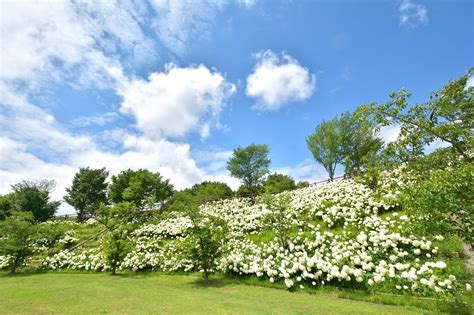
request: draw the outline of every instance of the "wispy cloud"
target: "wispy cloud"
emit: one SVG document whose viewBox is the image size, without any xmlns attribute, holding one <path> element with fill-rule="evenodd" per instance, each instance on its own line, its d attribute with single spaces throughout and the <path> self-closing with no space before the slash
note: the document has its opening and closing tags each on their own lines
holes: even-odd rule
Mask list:
<svg viewBox="0 0 474 315">
<path fill-rule="evenodd" d="M 82 116 L 72 120 L 70 123 L 75 126 L 82 127 L 87 127 L 92 125 L 103 126 L 116 121 L 120 116 L 118 113 L 114 112 L 106 112 L 108 113 L 94 115 L 90 116 Z"/>
<path fill-rule="evenodd" d="M 428 16 L 428 11 L 425 5 L 415 3 L 410 0 L 403 0 L 399 7 L 399 17 L 400 25 L 410 27 L 415 27 L 428 24 L 429 21 Z"/>
<path fill-rule="evenodd" d="M 349 66 L 345 66 L 341 75 L 341 78 L 344 80 L 348 81 L 352 80 L 352 68 Z"/>
</svg>

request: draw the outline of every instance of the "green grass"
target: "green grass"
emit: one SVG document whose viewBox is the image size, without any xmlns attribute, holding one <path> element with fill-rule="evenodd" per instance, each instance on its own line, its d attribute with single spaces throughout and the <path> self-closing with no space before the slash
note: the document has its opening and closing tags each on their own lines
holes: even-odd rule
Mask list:
<svg viewBox="0 0 474 315">
<path fill-rule="evenodd" d="M 0 314 L 30 314 L 59 313 L 63 314 L 130 313 L 159 313 L 174 314 L 178 313 L 227 314 L 428 314 L 430 312 L 413 307 L 387 305 L 343 299 L 325 293 L 311 294 L 298 292 L 294 293 L 277 289 L 245 285 L 218 277 L 208 286 L 203 286 L 201 279 L 198 275 L 179 275 L 151 274 L 112 276 L 104 274 L 58 273 L 26 273 L 13 276 L 0 273 Z"/>
</svg>

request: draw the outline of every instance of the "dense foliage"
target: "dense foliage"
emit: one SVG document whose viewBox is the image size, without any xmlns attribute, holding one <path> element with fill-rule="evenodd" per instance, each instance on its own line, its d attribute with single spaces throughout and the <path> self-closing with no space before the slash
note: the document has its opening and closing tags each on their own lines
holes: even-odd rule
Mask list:
<svg viewBox="0 0 474 315">
<path fill-rule="evenodd" d="M 266 193 L 273 194 L 282 192 L 288 190 L 292 190 L 296 188 L 296 185 L 294 180 L 290 177 L 286 175 L 275 173 L 274 174 L 270 174 L 263 183 L 262 185 L 262 189 L 264 193 Z"/>
<path fill-rule="evenodd" d="M 14 209 L 14 195 L 13 193 L 9 193 L 4 195 L 0 195 L 0 220 L 5 220 L 5 218 L 9 216 Z"/>
<path fill-rule="evenodd" d="M 173 185 L 170 184 L 168 179 L 164 180 L 158 172 L 154 173 L 147 170 L 141 169 L 136 171 L 128 169 L 117 175 L 112 176 L 112 180 L 109 186 L 109 198 L 112 203 L 129 202 L 141 209 L 163 203 L 166 200 L 173 194 Z"/>
<path fill-rule="evenodd" d="M 404 202 L 408 210 L 419 218 L 414 224 L 414 228 L 421 230 L 423 234 L 428 235 L 434 231 L 438 231 L 441 233 L 454 234 L 459 236 L 469 243 L 474 243 L 474 165 L 469 163 L 455 168 L 440 169 L 432 171 L 418 180 L 416 185 L 407 190 L 404 195 Z"/>
<path fill-rule="evenodd" d="M 218 182 L 205 181 L 201 183 L 193 185 L 192 187 L 181 191 L 175 192 L 167 203 L 166 207 L 167 211 L 174 211 L 185 212 L 194 207 L 206 202 L 233 197 L 234 193 L 227 184 Z"/>
<path fill-rule="evenodd" d="M 37 182 L 25 181 L 12 185 L 13 195 L 12 211 L 19 211 L 32 212 L 34 220 L 41 222 L 45 221 L 53 217 L 60 204 L 60 201 L 50 201 L 51 193 L 54 189 L 55 185 L 54 181 L 45 180 Z"/>
</svg>

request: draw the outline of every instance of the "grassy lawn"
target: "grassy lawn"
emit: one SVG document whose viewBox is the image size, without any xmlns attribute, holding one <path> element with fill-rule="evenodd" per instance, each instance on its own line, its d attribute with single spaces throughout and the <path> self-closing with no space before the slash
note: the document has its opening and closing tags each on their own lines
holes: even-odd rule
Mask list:
<svg viewBox="0 0 474 315">
<path fill-rule="evenodd" d="M 323 294 L 292 293 L 284 290 L 244 285 L 223 280 L 217 280 L 208 287 L 203 286 L 198 275 L 170 275 L 156 274 L 113 276 L 105 274 L 39 273 L 27 273 L 10 276 L 0 272 L 0 314 L 34 314 L 57 313 L 66 314 L 127 313 L 146 313 L 181 314 L 185 313 L 224 314 L 424 314 L 428 312 L 411 307 L 401 307 L 342 299 Z"/>
</svg>

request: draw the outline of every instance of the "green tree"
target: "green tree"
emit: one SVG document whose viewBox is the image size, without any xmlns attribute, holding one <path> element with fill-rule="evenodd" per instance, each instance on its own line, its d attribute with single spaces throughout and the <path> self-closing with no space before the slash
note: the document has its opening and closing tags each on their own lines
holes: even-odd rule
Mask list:
<svg viewBox="0 0 474 315">
<path fill-rule="evenodd" d="M 230 187 L 227 184 L 218 182 L 205 181 L 199 184 L 195 184 L 193 187 L 185 189 L 181 191 L 175 192 L 166 205 L 166 209 L 169 211 L 174 211 L 185 212 L 194 206 L 198 206 L 203 203 L 220 199 L 231 198 L 234 194 Z"/>
<path fill-rule="evenodd" d="M 334 180 L 335 171 L 338 164 L 342 162 L 343 156 L 341 149 L 342 137 L 340 129 L 340 123 L 338 117 L 328 121 L 325 121 L 318 125 L 314 133 L 307 137 L 306 141 L 309 149 L 312 153 L 316 161 L 320 163 L 325 168 L 328 173 L 330 180 Z"/>
<path fill-rule="evenodd" d="M 301 181 L 296 184 L 296 189 L 304 188 L 310 186 L 309 182 L 305 181 Z"/>
<path fill-rule="evenodd" d="M 138 209 L 135 204 L 128 202 L 123 202 L 110 206 L 106 206 L 102 204 L 99 209 L 97 215 L 97 220 L 107 231 L 107 235 L 105 239 L 104 249 L 106 258 L 111 268 L 112 275 L 115 275 L 118 267 L 131 249 L 131 245 L 128 237 L 130 234 L 136 227 L 139 222 Z"/>
<path fill-rule="evenodd" d="M 97 169 L 92 169 L 88 167 L 86 168 L 81 168 L 75 175 L 71 187 L 66 188 L 67 195 L 63 197 L 67 203 L 74 207 L 77 213 L 77 218 L 79 222 L 81 222 L 88 217 L 94 216 L 101 203 L 106 204 L 107 202 L 107 187 L 108 183 L 106 181 L 109 173 L 105 168 Z"/>
<path fill-rule="evenodd" d="M 209 281 L 209 274 L 216 268 L 218 259 L 222 256 L 225 251 L 225 247 L 227 239 L 227 227 L 226 223 L 223 219 L 212 216 L 204 216 L 195 211 L 190 215 L 193 222 L 193 226 L 190 231 L 190 242 L 189 257 L 193 262 L 196 268 L 203 271 L 204 282 L 207 285 Z"/>
<path fill-rule="evenodd" d="M 231 188 L 227 184 L 219 182 L 205 181 L 199 184 L 195 184 L 191 189 L 192 193 L 200 203 L 233 197 L 234 194 Z"/>
<path fill-rule="evenodd" d="M 244 187 L 253 195 L 257 194 L 265 175 L 269 172 L 270 159 L 268 157 L 269 150 L 267 145 L 259 145 L 253 144 L 243 148 L 234 149 L 232 157 L 227 161 L 227 168 L 231 174 L 233 176 L 241 180 Z"/>
<path fill-rule="evenodd" d="M 372 104 L 372 110 L 379 122 L 384 125 L 396 124 L 400 125 L 401 131 L 395 152 L 404 147 L 404 154 L 417 157 L 422 155 L 423 147 L 437 140 L 447 142 L 457 154 L 467 161 L 472 162 L 474 158 L 472 154 L 474 142 L 474 87 L 467 87 L 467 80 L 472 76 L 474 68 L 471 68 L 466 75 L 449 82 L 439 91 L 432 94 L 428 102 L 414 105 L 408 108 L 408 101 L 410 94 L 404 90 L 390 94 L 391 101 L 381 105 Z"/>
<path fill-rule="evenodd" d="M 377 135 L 379 130 L 376 122 L 370 114 L 370 106 L 362 105 L 357 108 L 354 112 L 347 112 L 342 115 L 339 121 L 341 136 L 341 152 L 343 159 L 342 161 L 345 167 L 346 175 L 354 172 L 359 173 L 366 164 L 371 164 L 373 160 L 377 159 L 377 154 L 381 148 L 383 143 L 381 139 Z"/>
<path fill-rule="evenodd" d="M 4 195 L 0 195 L 0 220 L 5 220 L 5 218 L 9 216 L 14 209 L 14 195 L 13 193 L 9 193 Z"/>
<path fill-rule="evenodd" d="M 265 194 L 263 199 L 266 206 L 271 212 L 267 219 L 268 222 L 275 232 L 277 236 L 280 246 L 285 247 L 288 245 L 288 237 L 290 233 L 291 229 L 291 219 L 288 215 L 289 211 L 291 207 L 291 195 L 288 193 L 283 193 L 283 194 L 276 196 L 268 194 Z"/>
<path fill-rule="evenodd" d="M 113 203 L 128 202 L 134 203 L 140 210 L 157 204 L 161 204 L 173 195 L 173 185 L 169 183 L 169 180 L 164 180 L 159 172 L 153 173 L 147 170 L 141 169 L 136 171 L 128 169 L 115 176 L 112 176 L 112 181 L 109 187 L 109 198 Z"/>
<path fill-rule="evenodd" d="M 54 188 L 56 183 L 52 180 L 44 180 L 37 182 L 27 181 L 23 181 L 12 186 L 14 197 L 14 211 L 21 211 L 32 212 L 33 216 L 36 221 L 43 222 L 53 217 L 60 204 L 60 201 L 50 201 L 50 195 Z"/>
<path fill-rule="evenodd" d="M 286 175 L 275 173 L 274 174 L 270 174 L 263 183 L 263 189 L 264 193 L 272 194 L 279 193 L 284 191 L 291 190 L 295 189 L 296 187 L 295 181 L 290 177 Z"/>
<path fill-rule="evenodd" d="M 33 243 L 37 238 L 38 231 L 37 227 L 34 223 L 32 212 L 21 212 L 15 211 L 3 221 L 0 221 L 0 253 L 9 257 L 10 257 L 10 272 L 15 273 L 17 268 L 26 262 L 33 253 Z"/>
</svg>

